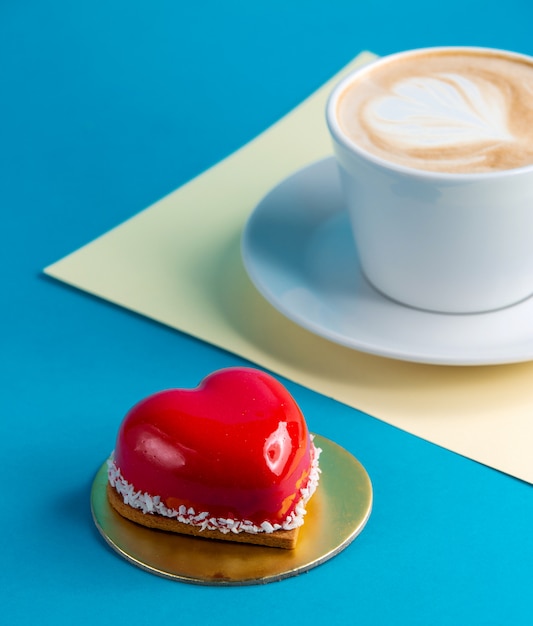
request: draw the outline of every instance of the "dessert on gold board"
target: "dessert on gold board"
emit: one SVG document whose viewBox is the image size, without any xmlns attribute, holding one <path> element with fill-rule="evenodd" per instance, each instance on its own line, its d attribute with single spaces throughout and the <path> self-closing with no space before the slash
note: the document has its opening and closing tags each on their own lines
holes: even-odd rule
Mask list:
<svg viewBox="0 0 533 626">
<path fill-rule="evenodd" d="M 108 462 L 107 496 L 110 504 L 120 515 L 147 527 L 212 539 L 218 539 L 290 549 L 295 548 L 299 529 L 304 522 L 305 506 L 317 487 L 320 471 L 318 465 L 320 451 L 314 444 L 301 411 L 291 395 L 279 381 L 262 371 L 249 368 L 229 368 L 212 373 L 195 389 L 171 389 L 149 396 L 131 409 L 121 424 L 114 453 Z"/>
</svg>

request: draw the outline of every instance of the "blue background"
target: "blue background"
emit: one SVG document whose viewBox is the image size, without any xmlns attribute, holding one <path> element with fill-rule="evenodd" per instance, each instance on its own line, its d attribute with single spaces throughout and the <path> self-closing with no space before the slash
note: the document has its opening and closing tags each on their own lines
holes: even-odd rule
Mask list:
<svg viewBox="0 0 533 626">
<path fill-rule="evenodd" d="M 198 2 L 117 0 L 67 1 L 0 1 L 0 286 L 0 451 L 4 475 L 0 523 L 0 594 L 3 618 L 10 624 L 186 623 L 263 624 L 289 623 L 376 624 L 533 624 L 531 589 L 533 562 L 533 487 L 411 436 L 302 387 L 285 381 L 306 415 L 311 429 L 337 441 L 361 460 L 371 476 L 375 492 L 374 512 L 364 533 L 341 555 L 307 574 L 270 585 L 240 588 L 208 588 L 176 583 L 150 575 L 121 560 L 104 545 L 91 521 L 88 492 L 95 472 L 112 447 L 119 422 L 127 409 L 143 396 L 169 386 L 194 386 L 214 368 L 245 363 L 235 356 L 43 277 L 42 268 L 110 229 L 234 151 L 283 116 L 365 48 L 381 55 L 413 47 L 453 44 L 492 46 L 533 54 L 531 1 L 451 0 L 441 5 L 415 0 L 380 2 L 293 0 Z"/>
</svg>

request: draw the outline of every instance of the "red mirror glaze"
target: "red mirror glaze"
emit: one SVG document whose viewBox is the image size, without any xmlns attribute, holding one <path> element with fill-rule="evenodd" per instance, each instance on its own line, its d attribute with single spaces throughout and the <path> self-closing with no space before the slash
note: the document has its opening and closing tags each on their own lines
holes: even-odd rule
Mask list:
<svg viewBox="0 0 533 626">
<path fill-rule="evenodd" d="M 177 509 L 181 505 L 194 508 L 196 512 L 208 511 L 212 516 L 246 520 L 259 524 L 263 521 L 280 522 L 292 511 L 300 489 L 306 486 L 311 462 L 311 443 L 304 417 L 291 395 L 275 378 L 258 370 L 247 368 L 229 368 L 211 374 L 194 390 L 173 389 L 161 392 L 147 398 L 131 409 L 121 425 L 115 449 L 115 462 L 124 477 L 136 489 L 154 496 L 158 495 L 169 508 Z"/>
</svg>

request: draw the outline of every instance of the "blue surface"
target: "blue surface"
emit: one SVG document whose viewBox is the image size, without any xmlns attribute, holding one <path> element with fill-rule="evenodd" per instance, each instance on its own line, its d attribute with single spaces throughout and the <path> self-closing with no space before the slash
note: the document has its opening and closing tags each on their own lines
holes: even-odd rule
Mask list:
<svg viewBox="0 0 533 626">
<path fill-rule="evenodd" d="M 419 1 L 368 3 L 303 1 L 207 2 L 184 6 L 173 0 L 143 3 L 136 0 L 20 2 L 0 2 L 0 202 L 2 219 L 0 255 L 3 297 L 0 309 L 0 454 L 4 467 L 0 586 L 2 617 L 6 624 L 190 623 L 259 624 L 294 623 L 421 624 L 532 624 L 533 502 L 532 487 L 401 432 L 359 412 L 287 381 L 312 429 L 337 441 L 358 457 L 370 473 L 375 489 L 375 509 L 365 532 L 341 555 L 307 574 L 263 587 L 207 588 L 169 582 L 136 569 L 107 549 L 91 523 L 88 492 L 95 472 L 108 453 L 125 410 L 146 394 L 168 386 L 193 386 L 212 369 L 242 363 L 239 358 L 43 277 L 42 268 L 116 225 L 232 152 L 281 117 L 365 48 L 383 54 L 413 47 L 446 44 L 487 45 L 533 54 L 531 2 L 524 0 L 469 2 L 452 0 L 441 6 Z"/>
</svg>

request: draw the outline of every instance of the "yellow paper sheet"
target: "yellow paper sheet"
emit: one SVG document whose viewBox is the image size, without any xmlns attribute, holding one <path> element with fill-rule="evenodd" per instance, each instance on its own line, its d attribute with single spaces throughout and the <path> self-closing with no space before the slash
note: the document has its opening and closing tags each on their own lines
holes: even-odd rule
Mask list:
<svg viewBox="0 0 533 626">
<path fill-rule="evenodd" d="M 365 412 L 406 431 L 533 484 L 533 395 L 531 391 L 533 363 L 483 367 L 448 367 L 401 362 L 360 353 L 315 336 L 283 317 L 258 294 L 244 271 L 239 250 L 242 228 L 255 205 L 273 186 L 296 170 L 333 152 L 324 118 L 325 102 L 333 84 L 348 71 L 372 58 L 371 53 L 363 53 L 304 103 L 250 143 L 197 178 L 113 230 L 44 270 L 48 275 L 230 351 L 301 384 Z"/>
</svg>

